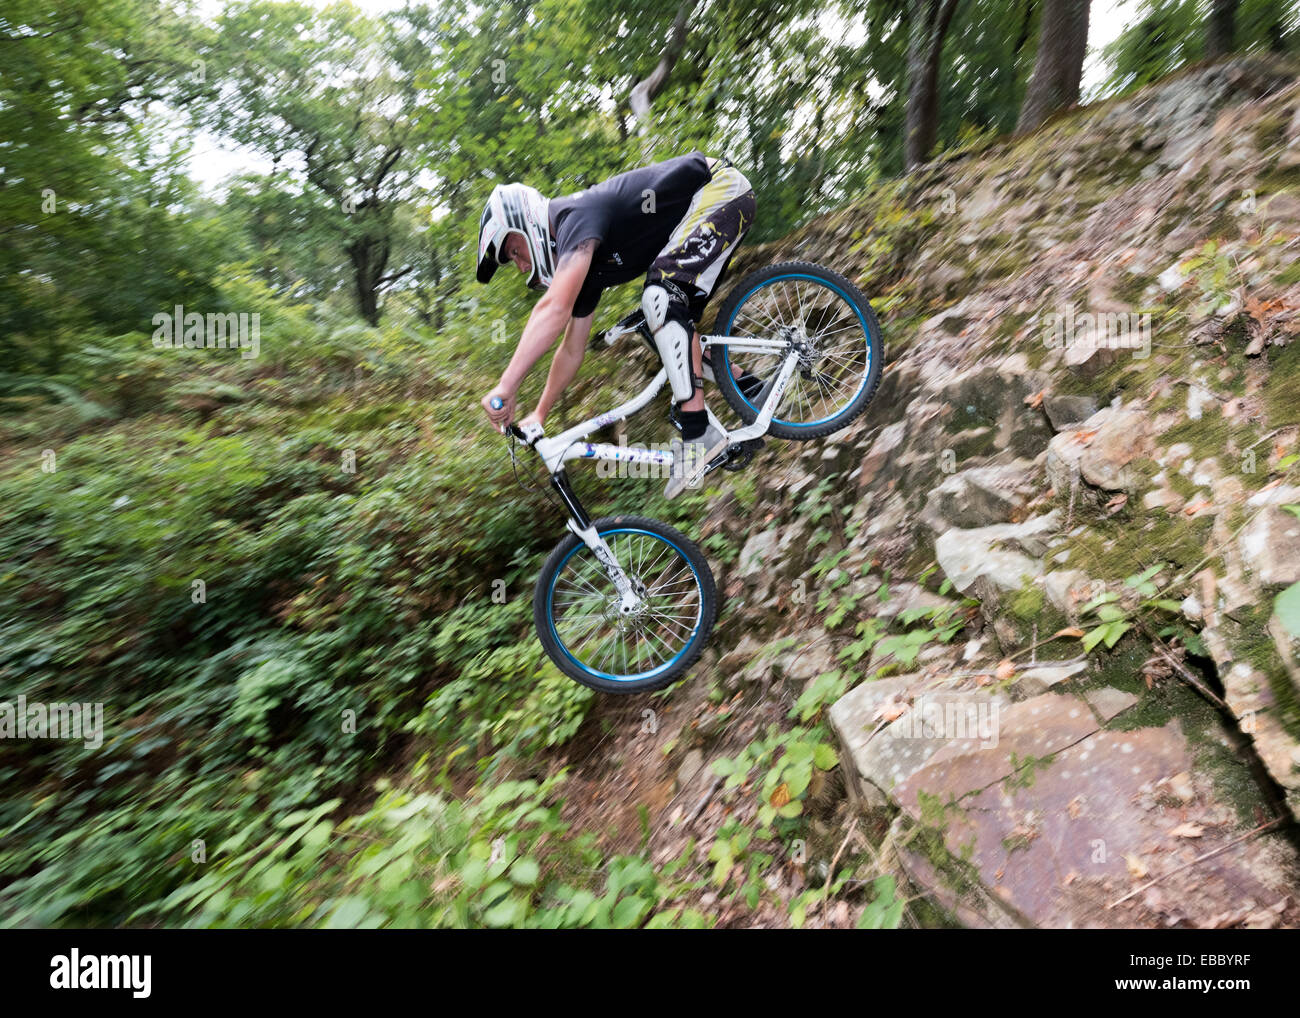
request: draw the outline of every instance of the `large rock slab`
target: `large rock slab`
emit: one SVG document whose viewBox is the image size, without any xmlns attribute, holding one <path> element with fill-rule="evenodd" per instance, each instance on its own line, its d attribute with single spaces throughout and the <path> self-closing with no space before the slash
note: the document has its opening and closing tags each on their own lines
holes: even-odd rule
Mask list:
<svg viewBox="0 0 1300 1018">
<path fill-rule="evenodd" d="M 939 566 L 957 589 L 963 593 L 970 591 L 978 579 L 984 577 L 996 588 L 1007 591 L 1019 590 L 1025 583 L 1040 576 L 1044 569 L 1040 556 L 1045 548 L 1045 542 L 1056 530 L 1059 524 L 1059 513 L 1055 510 L 1047 514 L 1030 519 L 1018 524 L 1000 524 L 970 529 L 954 528 L 943 533 L 936 540 L 935 553 Z"/>
<path fill-rule="evenodd" d="M 1283 722 L 1284 704 L 1294 693 L 1288 689 L 1288 694 L 1279 699 L 1278 689 L 1292 684 L 1283 662 L 1277 662 L 1272 676 L 1252 664 L 1247 649 L 1258 637 L 1229 617 L 1219 616 L 1216 625 L 1202 629 L 1202 637 L 1223 683 L 1223 696 L 1243 733 L 1249 735 L 1261 763 L 1286 794 L 1286 802 L 1293 815 L 1300 819 L 1300 742 L 1288 730 Z"/>
<path fill-rule="evenodd" d="M 1133 410 L 1120 410 L 1107 415 L 1087 442 L 1079 460 L 1079 466 L 1084 480 L 1100 489 L 1117 491 L 1132 488 L 1136 484 L 1137 476 L 1130 465 L 1135 458 L 1150 452 L 1149 419 L 1144 412 Z"/>
<path fill-rule="evenodd" d="M 887 470 L 908 433 L 906 421 L 898 421 L 883 428 L 876 438 L 865 456 L 861 465 L 858 481 L 859 488 L 865 487 L 888 476 Z"/>
<path fill-rule="evenodd" d="M 1088 432 L 1081 428 L 1074 428 L 1055 434 L 1048 444 L 1045 465 L 1045 472 L 1049 484 L 1058 494 L 1067 492 L 1081 479 L 1080 460 L 1086 448 Z"/>
<path fill-rule="evenodd" d="M 1238 546 L 1243 560 L 1257 583 L 1264 586 L 1287 585 L 1300 581 L 1300 518 L 1287 511 L 1270 506 L 1260 508 L 1238 537 Z"/>
<path fill-rule="evenodd" d="M 1099 410 L 1095 397 L 1083 395 L 1063 395 L 1048 393 L 1043 398 L 1042 406 L 1053 429 L 1058 432 L 1073 428 L 1081 424 Z"/>
<path fill-rule="evenodd" d="M 925 769 L 914 774 L 893 792 L 898 805 L 918 819 L 923 815 L 922 796 L 937 798 L 943 803 L 958 800 L 978 792 L 1014 774 L 1023 767 L 1023 761 L 1047 757 L 1081 741 L 1099 729 L 1099 724 L 1086 703 L 1074 697 L 1048 693 L 1014 704 L 998 718 L 998 736 L 990 747 L 988 739 L 957 738 L 950 741 L 928 761 Z"/>
<path fill-rule="evenodd" d="M 1150 423 L 1148 416 L 1142 411 L 1103 408 L 1078 427 L 1056 433 L 1048 444 L 1046 470 L 1049 483 L 1059 492 L 1068 490 L 1078 477 L 1098 488 L 1115 491 L 1133 489 L 1139 478 L 1132 465 L 1134 460 L 1151 452 Z"/>
<path fill-rule="evenodd" d="M 1243 840 L 1231 850 L 1184 868 L 1195 857 L 1234 841 L 1245 832 L 1234 808 L 1222 801 L 1208 778 L 1196 771 L 1193 753 L 1176 720 L 1165 726 L 1124 731 L 1105 730 L 1084 700 L 1049 693 L 1014 705 L 1000 714 L 996 745 L 958 738 L 935 752 L 891 793 L 916 832 L 900 852 L 909 874 L 962 921 L 971 926 L 1120 927 L 1135 925 L 1211 926 L 1221 921 L 1226 905 L 1251 901 L 1263 909 L 1286 905 L 1297 875 L 1296 851 L 1279 835 Z M 1118 703 L 1101 712 L 1102 718 L 1123 707 L 1129 697 L 1117 697 Z M 1142 886 L 1155 877 L 1163 878 L 1152 888 Z"/>
<path fill-rule="evenodd" d="M 828 719 L 840 742 L 842 758 L 853 765 L 845 770 L 861 800 L 882 805 L 885 796 L 905 781 L 951 741 L 951 733 L 972 734 L 978 742 L 993 738 L 999 714 L 1011 706 L 1006 695 L 977 689 L 957 690 L 943 677 L 917 673 L 865 682 L 846 693 L 830 708 Z"/>
<path fill-rule="evenodd" d="M 946 477 L 930 493 L 922 518 L 937 532 L 953 527 L 974 528 L 992 524 L 1010 522 L 1024 506 L 1033 492 L 1033 464 L 1030 460 L 1018 459 L 1010 463 L 968 468 Z"/>
</svg>

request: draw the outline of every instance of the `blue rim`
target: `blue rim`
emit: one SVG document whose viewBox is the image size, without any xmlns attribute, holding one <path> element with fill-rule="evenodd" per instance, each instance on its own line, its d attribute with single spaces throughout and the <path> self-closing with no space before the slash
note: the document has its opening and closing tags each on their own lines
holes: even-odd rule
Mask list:
<svg viewBox="0 0 1300 1018">
<path fill-rule="evenodd" d="M 855 302 L 836 285 L 824 279 L 804 273 L 790 273 L 773 277 L 756 285 L 743 296 L 721 330 L 723 335 L 731 336 L 731 328 L 737 314 L 752 295 L 762 288 L 784 280 L 803 279 L 831 289 L 842 297 L 858 318 L 866 337 L 867 363 L 862 382 L 859 388 L 848 401 L 848 407 L 860 396 L 870 380 L 874 364 L 872 344 L 873 335 L 867 322 Z M 790 422 L 773 415 L 772 423 L 792 428 L 812 428 L 833 420 L 845 411 L 841 410 L 827 417 L 804 423 Z M 757 414 L 760 410 L 737 388 L 737 395 Z M 723 346 L 723 370 L 730 371 L 729 351 Z"/>
<path fill-rule="evenodd" d="M 621 533 L 642 534 L 663 542 L 679 553 L 690 569 L 701 592 L 701 610 L 689 637 L 680 651 L 669 660 L 651 671 L 629 675 L 620 675 L 594 670 L 576 659 L 569 651 L 556 630 L 553 614 L 553 597 L 555 585 L 562 573 L 564 567 L 572 556 L 587 546 L 580 541 L 562 560 L 556 568 L 547 591 L 546 602 L 547 619 L 555 643 L 569 660 L 579 669 L 589 675 L 606 680 L 622 682 L 646 680 L 662 674 L 669 669 L 682 657 L 693 642 L 699 629 L 703 606 L 703 587 L 696 569 L 690 559 L 677 544 L 664 536 L 642 528 L 630 527 L 620 527 L 599 533 L 602 538 Z"/>
</svg>

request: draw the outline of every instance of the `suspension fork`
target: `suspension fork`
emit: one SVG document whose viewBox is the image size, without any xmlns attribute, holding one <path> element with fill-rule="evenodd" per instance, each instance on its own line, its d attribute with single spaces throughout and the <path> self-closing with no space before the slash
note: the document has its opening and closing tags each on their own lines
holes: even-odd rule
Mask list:
<svg viewBox="0 0 1300 1018">
<path fill-rule="evenodd" d="M 633 614 L 643 603 L 631 580 L 620 566 L 612 551 L 596 530 L 587 512 L 578 499 L 569 482 L 565 468 L 561 467 L 550 476 L 552 485 L 564 503 L 570 515 L 565 525 L 591 550 L 620 595 L 620 611 L 624 616 Z"/>
</svg>

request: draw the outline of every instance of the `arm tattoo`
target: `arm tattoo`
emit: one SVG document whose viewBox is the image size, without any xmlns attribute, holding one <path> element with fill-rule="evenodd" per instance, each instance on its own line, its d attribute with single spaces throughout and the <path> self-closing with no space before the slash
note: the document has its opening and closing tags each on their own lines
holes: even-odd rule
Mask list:
<svg viewBox="0 0 1300 1018">
<path fill-rule="evenodd" d="M 572 260 L 575 255 L 582 254 L 594 254 L 599 242 L 594 238 L 589 238 L 579 243 L 574 249 L 562 256 L 557 266 L 557 271 L 562 269 Z"/>
</svg>

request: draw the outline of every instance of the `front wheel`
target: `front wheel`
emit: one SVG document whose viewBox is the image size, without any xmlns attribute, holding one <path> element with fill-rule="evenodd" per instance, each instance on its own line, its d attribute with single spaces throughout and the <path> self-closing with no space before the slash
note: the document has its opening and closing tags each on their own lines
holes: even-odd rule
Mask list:
<svg viewBox="0 0 1300 1018">
<path fill-rule="evenodd" d="M 771 421 L 770 434 L 781 439 L 805 440 L 824 437 L 842 429 L 863 413 L 879 385 L 883 360 L 880 325 L 865 295 L 845 277 L 825 267 L 804 261 L 773 265 L 745 276 L 730 292 L 716 318 L 714 333 L 738 339 L 784 339 L 801 350 L 800 362 Z M 730 368 L 734 366 L 767 382 L 778 373 L 785 354 L 734 350 L 725 344 L 714 344 L 714 379 L 724 398 L 746 424 L 754 423 L 762 406 L 759 395 L 746 396 L 737 385 Z"/>
<path fill-rule="evenodd" d="M 596 529 L 643 599 L 644 608 L 632 618 L 621 615 L 619 594 L 592 552 L 576 535 L 570 534 L 554 548 L 544 565 L 534 590 L 534 621 L 542 645 L 556 666 L 570 678 L 595 690 L 610 693 L 639 693 L 662 689 L 677 679 L 697 660 L 709 638 L 716 616 L 715 581 L 702 551 L 680 532 L 658 521 L 636 516 L 615 516 L 593 521 Z"/>
</svg>

